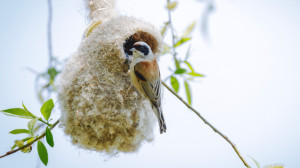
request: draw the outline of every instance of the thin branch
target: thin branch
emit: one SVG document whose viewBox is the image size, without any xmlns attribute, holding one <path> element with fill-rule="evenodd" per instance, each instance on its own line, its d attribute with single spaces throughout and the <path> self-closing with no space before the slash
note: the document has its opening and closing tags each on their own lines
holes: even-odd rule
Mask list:
<svg viewBox="0 0 300 168">
<path fill-rule="evenodd" d="M 51 0 L 47 0 L 48 4 L 48 18 L 47 31 L 48 47 L 49 64 L 49 67 L 52 67 L 52 63 L 54 59 L 52 51 L 52 5 Z"/>
<path fill-rule="evenodd" d="M 201 114 L 192 107 L 186 102 L 175 92 L 162 81 L 162 84 L 172 93 L 181 101 L 190 109 L 206 124 L 211 128 L 223 138 L 232 146 L 236 153 L 239 157 L 246 167 L 250 167 L 241 155 L 236 147 L 236 145 L 232 143 L 228 137 L 223 134 L 218 130 L 203 117 L 202 118 Z M 173 53 L 172 53 L 174 60 L 176 59 L 176 55 L 177 55 L 174 45 L 175 45 L 175 36 L 174 31 L 171 14 L 171 10 L 168 10 L 168 17 L 169 21 L 168 22 L 170 26 L 171 30 L 172 38 L 172 45 Z M 170 2 L 170 0 L 167 0 L 168 5 Z"/>
<path fill-rule="evenodd" d="M 174 95 L 183 103 L 197 115 L 200 119 L 218 134 L 230 144 L 235 151 L 236 153 L 244 164 L 245 166 L 249 168 L 250 167 L 243 157 L 241 155 L 236 147 L 236 145 L 226 136 L 217 129 L 211 124 L 197 111 L 186 102 L 174 91 L 166 84 L 162 81 L 162 84 Z"/>
<path fill-rule="evenodd" d="M 5 154 L 1 156 L 0 157 L 1 158 L 5 157 L 16 152 L 21 150 L 30 146 L 37 141 L 43 138 L 46 134 L 45 132 L 39 136 L 35 139 L 29 143 L 28 143 L 25 145 L 17 149 L 9 151 Z M 59 118 L 52 126 L 51 128 L 50 126 L 51 131 L 59 122 Z"/>
<path fill-rule="evenodd" d="M 42 120 L 42 118 L 38 118 L 38 122 L 39 121 L 51 127 L 52 126 L 48 123 Z"/>
<path fill-rule="evenodd" d="M 171 10 L 168 9 L 168 22 L 170 26 L 172 38 L 172 44 L 173 54 L 172 54 L 174 58 L 174 60 L 176 59 L 176 55 L 177 55 L 174 45 L 175 45 L 175 37 L 173 25 L 172 21 Z M 167 4 L 171 3 L 170 2 L 170 0 L 167 0 Z"/>
</svg>

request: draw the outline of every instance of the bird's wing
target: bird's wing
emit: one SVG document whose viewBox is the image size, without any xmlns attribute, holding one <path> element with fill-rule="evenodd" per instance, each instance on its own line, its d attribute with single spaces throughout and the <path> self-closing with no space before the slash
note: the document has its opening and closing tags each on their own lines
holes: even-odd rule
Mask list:
<svg viewBox="0 0 300 168">
<path fill-rule="evenodd" d="M 137 77 L 138 81 L 142 87 L 143 90 L 150 100 L 155 107 L 160 107 L 161 103 L 161 95 L 160 97 L 161 91 L 161 84 L 159 68 L 156 60 L 155 59 L 151 62 L 147 61 L 142 61 L 136 64 L 134 68 L 134 72 Z"/>
<path fill-rule="evenodd" d="M 159 108 L 161 103 L 160 90 L 160 84 L 157 84 L 161 81 L 156 81 L 156 84 L 154 85 L 144 82 L 141 82 L 141 86 L 142 86 L 145 92 L 154 106 L 157 108 L 158 106 Z"/>
</svg>

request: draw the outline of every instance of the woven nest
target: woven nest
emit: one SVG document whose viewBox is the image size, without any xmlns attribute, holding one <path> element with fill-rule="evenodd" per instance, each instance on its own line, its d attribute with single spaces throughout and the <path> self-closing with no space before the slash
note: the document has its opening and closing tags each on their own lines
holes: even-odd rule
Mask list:
<svg viewBox="0 0 300 168">
<path fill-rule="evenodd" d="M 120 16 L 116 16 L 106 20 L 97 21 L 93 20 L 96 24 L 89 29 L 78 50 L 67 62 L 63 71 L 59 77 L 59 88 L 58 99 L 62 113 L 61 120 L 61 124 L 66 134 L 70 136 L 72 142 L 82 148 L 113 154 L 120 152 L 133 152 L 138 150 L 143 142 L 150 142 L 154 139 L 153 130 L 156 120 L 150 104 L 134 87 L 131 83 L 128 71 L 128 67 L 125 63 L 125 55 L 135 42 L 140 41 L 146 42 L 151 48 L 154 54 L 157 55 L 161 52 L 162 40 L 160 34 L 151 24 L 142 21 L 131 17 Z"/>
</svg>

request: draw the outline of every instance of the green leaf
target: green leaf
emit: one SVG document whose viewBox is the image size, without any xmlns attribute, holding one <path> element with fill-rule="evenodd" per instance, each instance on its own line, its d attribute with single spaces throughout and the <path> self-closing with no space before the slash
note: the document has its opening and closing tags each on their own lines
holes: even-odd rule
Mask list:
<svg viewBox="0 0 300 168">
<path fill-rule="evenodd" d="M 31 138 L 27 140 L 27 143 L 29 143 L 35 140 L 35 137 L 31 137 Z"/>
<path fill-rule="evenodd" d="M 187 98 L 189 105 L 191 105 L 191 94 L 190 87 L 187 81 L 184 81 L 185 88 L 186 92 Z"/>
<path fill-rule="evenodd" d="M 30 140 L 35 138 L 33 137 L 27 137 L 21 140 L 24 142 L 29 141 L 32 141 Z"/>
<path fill-rule="evenodd" d="M 48 121 L 50 117 L 53 107 L 54 109 L 54 104 L 52 99 L 50 99 L 47 101 L 42 105 L 41 110 L 40 110 L 45 119 Z"/>
<path fill-rule="evenodd" d="M 184 61 L 184 63 L 188 66 L 191 71 L 192 72 L 186 73 L 194 77 L 204 77 L 205 75 L 197 73 L 196 73 L 191 65 L 188 61 Z"/>
<path fill-rule="evenodd" d="M 190 57 L 191 53 L 190 52 L 191 48 L 191 44 L 188 49 L 184 60 L 187 61 L 187 59 Z"/>
<path fill-rule="evenodd" d="M 187 81 L 193 81 L 194 79 L 194 77 L 189 77 L 185 78 Z"/>
<path fill-rule="evenodd" d="M 183 62 L 189 67 L 189 68 L 193 73 L 194 71 L 194 70 L 190 63 L 186 61 Z"/>
<path fill-rule="evenodd" d="M 180 63 L 176 57 L 175 58 L 175 63 L 176 69 L 180 69 Z"/>
<path fill-rule="evenodd" d="M 20 140 L 15 140 L 15 145 L 19 146 L 17 147 L 19 148 L 23 146 L 24 144 L 24 142 Z"/>
<path fill-rule="evenodd" d="M 189 34 L 190 36 L 190 34 L 193 30 L 197 22 L 195 21 L 191 23 L 186 29 L 182 35 L 182 37 L 187 37 Z"/>
<path fill-rule="evenodd" d="M 43 124 L 43 123 L 39 124 L 36 124 L 35 128 L 31 131 L 34 133 L 35 133 L 40 129 Z"/>
<path fill-rule="evenodd" d="M 164 37 L 167 29 L 169 25 L 169 22 L 166 22 L 163 27 L 161 31 L 161 35 Z"/>
<path fill-rule="evenodd" d="M 15 134 L 19 134 L 23 133 L 30 134 L 30 131 L 26 129 L 15 129 L 11 131 L 8 133 Z"/>
<path fill-rule="evenodd" d="M 54 81 L 55 78 L 59 72 L 54 68 L 49 68 L 48 71 L 48 75 L 50 76 L 50 80 Z"/>
<path fill-rule="evenodd" d="M 186 73 L 188 74 L 195 77 L 205 77 L 205 75 L 194 72 L 188 72 L 190 73 Z"/>
<path fill-rule="evenodd" d="M 169 2 L 166 7 L 168 7 L 166 8 L 170 10 L 170 11 L 174 10 L 177 6 L 178 2 L 176 1 L 172 2 Z"/>
<path fill-rule="evenodd" d="M 265 168 L 285 168 L 285 166 L 281 164 L 271 164 L 273 165 L 267 165 L 263 167 Z"/>
<path fill-rule="evenodd" d="M 42 103 L 44 102 L 43 92 L 44 88 L 40 88 L 42 89 L 39 89 L 37 94 L 38 96 L 39 101 Z"/>
<path fill-rule="evenodd" d="M 23 143 L 27 141 L 26 145 L 27 144 L 31 142 L 36 138 L 33 137 L 28 137 L 21 140 L 22 144 Z M 32 146 L 31 145 L 25 148 L 21 149 L 21 152 L 26 153 L 30 153 L 32 149 Z M 12 149 L 15 148 L 15 145 L 14 145 Z"/>
<path fill-rule="evenodd" d="M 22 105 L 25 111 L 29 112 L 33 118 L 36 118 L 36 116 L 30 112 L 24 104 L 22 101 Z"/>
<path fill-rule="evenodd" d="M 17 147 L 17 146 L 15 143 L 11 148 L 11 150 L 15 150 L 13 149 Z"/>
<path fill-rule="evenodd" d="M 163 55 L 170 52 L 171 47 L 169 46 L 165 43 L 163 45 L 163 50 L 162 55 Z"/>
<path fill-rule="evenodd" d="M 182 37 L 184 38 L 182 38 L 178 41 L 175 43 L 173 47 L 175 48 L 181 45 L 190 40 L 192 39 L 190 38 Z"/>
<path fill-rule="evenodd" d="M 37 146 L 37 148 L 40 159 L 43 163 L 43 164 L 47 166 L 48 160 L 48 155 L 47 150 L 44 144 L 40 141 L 38 141 Z"/>
<path fill-rule="evenodd" d="M 260 168 L 260 163 L 259 165 L 258 161 L 256 161 L 253 157 L 249 156 L 254 162 L 256 164 L 257 168 Z"/>
<path fill-rule="evenodd" d="M 30 153 L 32 149 L 31 145 L 30 147 L 29 145 L 28 147 L 21 149 L 21 152 L 26 153 Z"/>
<path fill-rule="evenodd" d="M 178 93 L 179 89 L 179 83 L 177 79 L 173 76 L 171 76 L 171 80 L 169 81 L 171 81 L 171 85 L 175 92 Z"/>
<path fill-rule="evenodd" d="M 54 146 L 53 136 L 50 129 L 47 127 L 46 128 L 46 140 L 48 144 L 52 147 Z"/>
<path fill-rule="evenodd" d="M 34 118 L 34 115 L 30 113 L 31 112 L 25 110 L 21 108 L 13 108 L 9 109 L 3 110 L 1 112 L 6 115 L 11 116 L 22 118 L 25 118 L 30 119 Z"/>
<path fill-rule="evenodd" d="M 35 125 L 37 120 L 39 119 L 37 118 L 35 118 L 29 121 L 27 127 L 28 125 L 28 129 L 30 132 L 30 134 L 33 134 L 33 129 Z"/>
<path fill-rule="evenodd" d="M 175 73 L 176 74 L 182 74 L 186 73 L 187 70 L 182 68 L 180 68 L 176 70 Z"/>
<path fill-rule="evenodd" d="M 27 111 L 29 111 L 26 107 L 22 101 L 22 104 L 23 108 Z"/>
</svg>

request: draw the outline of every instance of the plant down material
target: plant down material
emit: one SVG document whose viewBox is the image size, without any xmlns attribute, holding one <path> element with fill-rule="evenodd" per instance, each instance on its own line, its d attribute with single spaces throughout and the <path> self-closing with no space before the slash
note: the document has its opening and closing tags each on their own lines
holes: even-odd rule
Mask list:
<svg viewBox="0 0 300 168">
<path fill-rule="evenodd" d="M 89 0 L 91 26 L 88 28 L 86 36 L 82 41 L 80 46 L 76 53 L 69 59 L 58 79 L 58 99 L 62 113 L 61 124 L 66 134 L 70 135 L 72 142 L 82 148 L 103 152 L 112 155 L 121 152 L 133 152 L 138 150 L 143 142 L 149 142 L 154 139 L 153 130 L 156 120 L 150 104 L 131 84 L 127 66 L 125 62 L 126 53 L 136 41 L 143 41 L 148 43 L 155 55 L 160 54 L 162 45 L 162 39 L 159 31 L 150 24 L 131 17 L 117 16 L 112 8 L 113 2 L 105 0 Z M 103 12 L 106 17 L 101 17 Z"/>
</svg>

